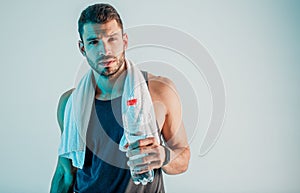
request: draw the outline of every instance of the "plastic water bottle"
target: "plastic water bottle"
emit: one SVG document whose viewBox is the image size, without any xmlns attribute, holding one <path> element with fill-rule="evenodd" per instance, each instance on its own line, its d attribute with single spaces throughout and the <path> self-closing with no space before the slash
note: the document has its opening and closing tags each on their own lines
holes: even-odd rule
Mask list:
<svg viewBox="0 0 300 193">
<path fill-rule="evenodd" d="M 152 105 L 143 105 L 147 100 L 138 102 L 136 98 L 134 98 L 127 101 L 127 105 L 122 107 L 125 111 L 122 114 L 125 138 L 126 138 L 128 144 L 132 144 L 138 140 L 147 138 L 148 137 L 154 137 L 158 142 L 159 140 L 158 129 L 156 123 L 155 114 Z M 139 174 L 134 169 L 130 167 L 130 171 L 132 179 L 135 184 L 141 184 L 145 185 L 152 182 L 154 178 L 154 171 L 152 170 Z M 134 160 L 143 157 L 148 156 L 144 154 L 140 154 L 129 158 L 130 160 Z M 146 83 L 145 88 L 143 89 L 148 89 Z M 148 101 L 151 101 L 150 94 Z"/>
<path fill-rule="evenodd" d="M 139 117 L 137 120 L 133 121 L 130 119 L 136 116 L 130 116 L 137 112 L 134 111 L 134 107 L 130 106 L 129 106 L 127 110 L 128 110 L 126 114 L 122 116 L 128 116 L 124 118 L 123 119 L 124 133 L 127 141 L 130 145 L 131 144 L 137 141 L 137 140 L 144 139 L 148 137 L 154 137 L 159 140 L 157 128 L 152 119 L 154 118 L 149 112 L 149 114 L 147 118 Z M 139 184 L 145 185 L 152 182 L 154 178 L 154 171 L 152 170 L 149 171 L 144 173 L 138 174 L 136 172 L 133 168 L 130 168 L 130 170 L 133 182 L 138 185 Z M 131 160 L 137 159 L 148 155 L 144 154 L 141 154 L 128 158 Z"/>
<path fill-rule="evenodd" d="M 130 168 L 131 175 L 133 182 L 137 185 L 141 183 L 143 185 L 147 185 L 145 184 L 150 183 L 153 181 L 154 177 L 154 171 L 152 170 L 139 174 L 137 174 L 135 170 L 132 168 Z M 125 132 L 125 135 L 129 144 L 131 144 L 138 140 L 143 139 L 150 136 L 148 136 L 142 133 L 131 133 Z M 148 155 L 144 154 L 141 154 L 131 157 L 130 160 L 132 160 L 137 159 Z"/>
</svg>

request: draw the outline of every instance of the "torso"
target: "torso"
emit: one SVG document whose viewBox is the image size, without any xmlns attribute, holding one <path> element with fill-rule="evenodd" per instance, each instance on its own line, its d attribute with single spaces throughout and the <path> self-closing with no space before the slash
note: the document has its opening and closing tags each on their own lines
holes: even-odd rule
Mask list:
<svg viewBox="0 0 300 193">
<path fill-rule="evenodd" d="M 167 85 L 166 80 L 165 78 L 158 76 L 154 76 L 153 74 L 147 73 L 148 75 L 148 86 L 154 108 L 155 113 L 156 117 L 156 120 L 158 124 L 160 131 L 162 130 L 165 121 L 165 117 L 167 114 L 167 109 L 165 104 L 164 103 L 164 98 L 161 96 L 164 94 L 162 88 L 161 90 L 162 87 Z M 112 96 L 111 95 L 107 95 L 103 96 L 99 94 L 96 94 L 95 98 L 99 100 L 105 100 L 112 99 L 112 100 L 121 96 L 123 94 L 121 93 L 117 93 Z"/>
<path fill-rule="evenodd" d="M 118 145 L 123 134 L 123 127 L 121 115 L 121 96 L 115 96 L 115 99 L 103 101 L 95 99 L 95 108 L 93 108 L 91 118 L 90 124 L 97 126 L 88 128 L 104 128 L 102 129 L 89 129 L 87 135 L 87 146 L 85 162 L 82 170 L 78 169 L 76 181 L 74 188 L 74 192 L 102 192 L 98 189 L 102 187 L 106 188 L 104 192 L 160 192 L 164 192 L 162 173 L 161 169 L 155 169 L 155 175 L 154 182 L 151 183 L 145 186 L 133 184 L 127 164 L 126 165 L 127 159 L 124 152 L 119 152 Z M 160 89 L 154 89 L 157 87 L 156 82 L 150 80 L 154 78 L 150 74 L 148 85 L 149 90 L 153 103 L 158 125 L 161 131 L 163 124 L 166 111 L 162 108 L 162 104 L 156 101 L 160 101 L 159 93 L 156 92 Z"/>
</svg>

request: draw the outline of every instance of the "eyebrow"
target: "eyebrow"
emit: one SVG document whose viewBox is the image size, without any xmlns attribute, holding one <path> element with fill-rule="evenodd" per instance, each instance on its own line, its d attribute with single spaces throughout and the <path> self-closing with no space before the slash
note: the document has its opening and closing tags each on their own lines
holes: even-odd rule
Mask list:
<svg viewBox="0 0 300 193">
<path fill-rule="evenodd" d="M 107 36 L 109 36 L 109 37 L 113 36 L 118 35 L 118 32 L 120 31 L 118 31 L 113 33 Z"/>
<path fill-rule="evenodd" d="M 95 40 L 98 38 L 96 37 L 89 37 L 89 39 L 88 37 L 86 41 L 90 41 Z"/>
<path fill-rule="evenodd" d="M 98 38 L 94 36 L 90 37 L 85 40 L 88 41 L 97 40 Z M 119 30 L 118 32 L 117 30 L 117 32 L 115 32 L 111 34 L 106 36 L 107 37 L 111 37 L 117 35 L 118 35 Z"/>
<path fill-rule="evenodd" d="M 99 37 L 92 36 L 86 39 L 86 41 L 88 41 L 97 40 L 98 38 Z M 111 37 L 117 35 L 118 35 L 119 31 L 115 31 L 117 32 L 113 32 L 112 34 L 105 36 L 107 37 Z"/>
</svg>

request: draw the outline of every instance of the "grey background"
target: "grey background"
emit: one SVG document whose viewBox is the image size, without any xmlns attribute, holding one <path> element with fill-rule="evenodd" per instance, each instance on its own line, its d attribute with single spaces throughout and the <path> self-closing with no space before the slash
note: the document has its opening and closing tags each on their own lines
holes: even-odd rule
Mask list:
<svg viewBox="0 0 300 193">
<path fill-rule="evenodd" d="M 192 106 L 197 99 L 184 94 L 192 91 L 187 87 L 183 76 L 174 76 L 174 82 L 178 84 L 178 89 L 183 102 L 184 120 L 188 131 L 192 154 L 189 170 L 184 174 L 173 176 L 164 175 L 167 192 L 206 192 L 210 193 L 255 192 L 300 192 L 300 157 L 299 144 L 300 134 L 298 122 L 300 113 L 299 106 L 299 61 L 300 5 L 299 1 L 176 1 L 140 1 L 136 0 L 120 1 L 109 1 L 118 9 L 125 24 L 125 28 L 147 24 L 154 24 L 172 26 L 193 36 L 205 46 L 217 64 L 222 75 L 226 89 L 227 113 L 222 132 L 213 149 L 205 157 L 198 157 L 199 149 L 208 124 L 212 104 L 205 80 L 195 74 L 189 62 L 164 49 L 144 48 L 131 51 L 128 55 L 137 63 L 147 60 L 158 60 L 173 65 L 172 69 L 183 67 L 182 73 L 192 81 L 200 105 L 196 108 Z M 78 70 L 82 63 L 82 57 L 77 48 L 77 20 L 81 11 L 88 5 L 97 1 L 46 1 L 28 0 L 26 1 L 1 1 L 0 6 L 1 32 L 0 40 L 1 44 L 1 117 L 0 192 L 48 192 L 51 179 L 55 168 L 60 134 L 56 120 L 56 107 L 60 94 L 73 86 Z M 172 76 L 168 70 L 160 72 L 163 75 Z M 199 123 L 195 129 L 195 113 Z"/>
</svg>

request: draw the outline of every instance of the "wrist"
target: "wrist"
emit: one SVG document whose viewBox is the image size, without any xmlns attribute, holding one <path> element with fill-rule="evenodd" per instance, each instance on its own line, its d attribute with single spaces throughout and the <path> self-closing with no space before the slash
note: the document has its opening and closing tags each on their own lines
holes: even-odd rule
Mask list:
<svg viewBox="0 0 300 193">
<path fill-rule="evenodd" d="M 165 159 L 162 165 L 162 167 L 166 165 L 170 162 L 170 152 L 171 154 L 170 150 L 171 151 L 168 147 L 164 146 L 163 145 L 165 152 Z"/>
</svg>

